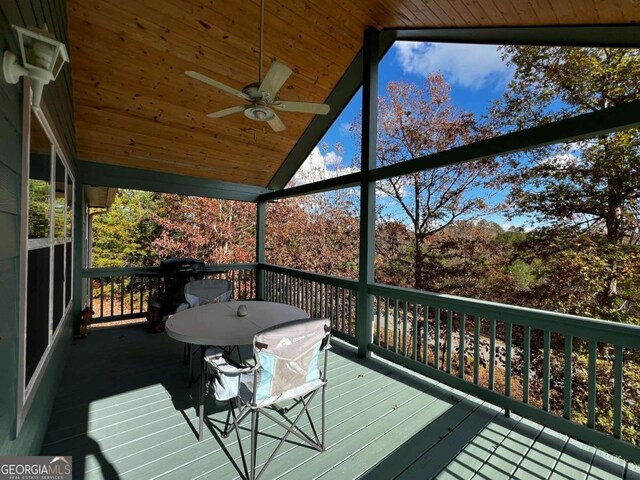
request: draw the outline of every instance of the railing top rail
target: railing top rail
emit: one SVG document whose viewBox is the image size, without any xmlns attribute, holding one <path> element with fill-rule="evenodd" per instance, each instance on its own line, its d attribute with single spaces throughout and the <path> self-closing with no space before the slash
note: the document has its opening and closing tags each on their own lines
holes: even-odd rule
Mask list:
<svg viewBox="0 0 640 480">
<path fill-rule="evenodd" d="M 261 264 L 260 267 L 266 270 L 278 273 L 286 274 L 309 280 L 317 281 L 338 287 L 348 288 L 354 290 L 358 288 L 358 281 L 351 279 L 323 274 L 309 272 L 302 270 L 270 264 Z"/>
<path fill-rule="evenodd" d="M 588 340 L 614 344 L 631 348 L 640 349 L 640 326 L 629 325 L 617 323 L 604 320 L 504 304 L 449 295 L 378 284 L 370 284 L 369 289 L 370 294 L 378 295 L 451 310 L 464 314 L 479 316 L 531 327 L 535 329 L 547 330 Z"/>
<path fill-rule="evenodd" d="M 84 268 L 82 271 L 82 277 L 105 277 L 123 275 L 132 275 L 138 273 L 152 274 L 157 272 L 158 276 L 161 272 L 158 266 L 140 266 L 138 267 L 118 267 Z M 218 271 L 245 270 L 255 269 L 257 267 L 257 263 L 239 263 L 235 264 L 207 264 L 205 268 L 205 273 L 214 273 Z"/>
</svg>

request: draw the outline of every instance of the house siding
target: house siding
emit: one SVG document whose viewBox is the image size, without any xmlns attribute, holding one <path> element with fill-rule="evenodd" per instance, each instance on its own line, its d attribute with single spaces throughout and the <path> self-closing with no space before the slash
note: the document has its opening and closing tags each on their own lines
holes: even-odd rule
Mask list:
<svg viewBox="0 0 640 480">
<path fill-rule="evenodd" d="M 13 86 L 5 83 L 0 74 L 0 366 L 0 455 L 17 455 L 38 454 L 47 425 L 53 402 L 71 340 L 71 322 L 67 322 L 67 330 L 62 332 L 47 368 L 35 394 L 31 407 L 18 436 L 17 432 L 18 362 L 19 352 L 19 292 L 21 183 L 22 179 L 22 81 Z M 45 23 L 56 38 L 68 45 L 66 9 L 64 0 L 4 0 L 0 9 L 0 53 L 7 49 L 18 53 L 18 48 L 12 25 L 41 27 Z M 70 68 L 66 65 L 57 80 L 45 88 L 43 98 L 52 121 L 60 134 L 63 148 L 75 155 L 75 146 Z"/>
</svg>

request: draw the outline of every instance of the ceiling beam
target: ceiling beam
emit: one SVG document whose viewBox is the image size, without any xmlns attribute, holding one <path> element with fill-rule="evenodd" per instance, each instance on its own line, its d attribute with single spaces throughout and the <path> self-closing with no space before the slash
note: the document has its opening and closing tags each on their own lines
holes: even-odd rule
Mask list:
<svg viewBox="0 0 640 480">
<path fill-rule="evenodd" d="M 592 26 L 533 27 L 500 27 L 478 28 L 441 28 L 419 29 L 402 29 L 392 30 L 396 40 L 413 41 L 507 45 L 523 45 L 603 47 L 640 47 L 640 25 L 594 25 Z"/>
<path fill-rule="evenodd" d="M 594 112 L 590 112 L 550 123 L 510 133 L 399 163 L 373 169 L 368 173 L 368 180 L 377 181 L 408 174 L 486 158 L 529 150 L 547 145 L 590 138 L 626 129 L 640 127 L 640 100 L 635 101 Z M 274 191 L 260 195 L 260 200 L 272 200 L 316 193 L 343 188 L 353 187 L 362 174 L 359 172 L 278 191 Z"/>
<path fill-rule="evenodd" d="M 520 152 L 552 144 L 591 138 L 617 131 L 640 127 L 640 99 L 629 103 L 583 114 L 546 124 L 506 134 L 459 147 L 375 169 L 370 172 L 370 180 L 381 180 L 389 178 L 495 156 Z"/>
<path fill-rule="evenodd" d="M 360 185 L 361 172 L 353 173 L 293 187 L 277 191 L 273 191 L 260 195 L 259 201 L 268 201 L 275 200 L 279 198 L 287 197 L 287 198 L 325 192 L 334 190 L 354 187 Z"/>
<path fill-rule="evenodd" d="M 181 175 L 85 161 L 78 161 L 77 164 L 80 181 L 85 185 L 90 185 L 132 189 L 147 191 L 234 200 L 256 202 L 259 196 L 270 191 L 262 187 Z"/>
</svg>

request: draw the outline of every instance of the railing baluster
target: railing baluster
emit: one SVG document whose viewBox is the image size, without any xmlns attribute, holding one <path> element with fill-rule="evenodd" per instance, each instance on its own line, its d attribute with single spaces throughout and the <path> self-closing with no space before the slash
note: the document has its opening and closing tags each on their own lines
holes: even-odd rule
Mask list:
<svg viewBox="0 0 640 480">
<path fill-rule="evenodd" d="M 488 388 L 493 391 L 495 387 L 495 365 L 496 343 L 496 322 L 494 318 L 489 319 L 490 337 L 490 348 L 489 371 Z"/>
<path fill-rule="evenodd" d="M 100 279 L 100 317 L 104 319 L 104 282 L 105 280 L 102 276 Z"/>
<path fill-rule="evenodd" d="M 346 289 L 342 287 L 341 298 L 341 322 L 340 320 L 341 326 L 340 331 L 344 333 L 345 333 L 346 305 Z"/>
<path fill-rule="evenodd" d="M 572 349 L 573 337 L 569 335 L 565 335 L 565 344 L 564 353 L 565 357 L 564 378 L 564 402 L 563 417 L 569 420 L 571 419 L 571 412 L 572 378 Z"/>
<path fill-rule="evenodd" d="M 474 370 L 473 372 L 474 384 L 478 385 L 479 381 L 479 375 L 480 353 L 480 324 L 481 320 L 478 315 L 474 315 Z"/>
<path fill-rule="evenodd" d="M 272 301 L 277 302 L 279 298 L 279 290 L 280 274 L 276 273 L 274 273 L 273 280 L 273 288 Z"/>
<path fill-rule="evenodd" d="M 621 440 L 622 426 L 623 380 L 623 356 L 624 352 L 622 346 L 616 345 L 614 351 L 614 387 L 613 410 L 613 429 L 614 437 Z"/>
<path fill-rule="evenodd" d="M 120 276 L 120 315 L 124 315 L 124 276 Z"/>
<path fill-rule="evenodd" d="M 380 331 L 381 309 L 381 297 L 379 296 L 375 296 L 376 302 L 376 335 L 375 342 L 379 347 L 380 345 Z"/>
<path fill-rule="evenodd" d="M 257 299 L 257 270 L 250 270 L 250 298 L 253 299 Z"/>
<path fill-rule="evenodd" d="M 279 277 L 278 301 L 280 303 L 284 303 L 285 301 L 285 296 L 284 298 L 285 292 L 285 286 L 286 278 L 284 274 L 281 274 Z"/>
<path fill-rule="evenodd" d="M 550 357 L 551 353 L 550 348 L 550 339 L 551 335 L 549 330 L 544 330 L 543 335 L 543 411 L 549 411 L 550 378 Z"/>
<path fill-rule="evenodd" d="M 274 295 L 274 278 L 275 274 L 273 272 L 269 272 L 268 289 L 267 293 L 268 297 L 267 300 L 269 301 L 273 301 Z"/>
<path fill-rule="evenodd" d="M 114 316 L 114 278 L 112 275 L 110 278 L 110 316 Z"/>
<path fill-rule="evenodd" d="M 312 302 L 311 304 L 312 296 L 311 298 L 312 283 L 309 279 L 308 281 L 307 279 L 305 289 L 305 294 L 307 306 L 307 309 L 310 315 L 312 315 Z"/>
<path fill-rule="evenodd" d="M 142 313 L 143 309 L 144 298 L 145 292 L 145 278 L 143 277 L 138 277 L 140 282 L 140 298 L 139 313 Z"/>
<path fill-rule="evenodd" d="M 458 364 L 458 377 L 464 379 L 465 353 L 465 341 L 466 319 L 466 315 L 460 311 L 459 316 L 459 341 Z"/>
<path fill-rule="evenodd" d="M 528 326 L 524 327 L 523 362 L 523 402 L 527 404 L 529 403 L 530 377 L 530 369 L 531 347 L 531 328 Z"/>
<path fill-rule="evenodd" d="M 237 285 L 236 278 L 236 271 L 234 270 L 231 271 L 232 283 L 233 289 L 234 291 L 239 290 L 239 286 Z"/>
<path fill-rule="evenodd" d="M 351 336 L 353 327 L 352 322 L 353 318 L 352 311 L 352 301 L 354 293 L 353 290 L 349 290 L 348 301 L 348 330 L 344 333 L 346 333 Z"/>
<path fill-rule="evenodd" d="M 399 337 L 398 318 L 399 300 L 396 298 L 394 301 L 393 325 L 394 333 L 394 352 L 398 354 L 399 347 L 398 349 Z"/>
<path fill-rule="evenodd" d="M 313 300 L 313 307 L 312 307 L 314 314 L 314 318 L 318 318 L 318 282 L 314 281 L 312 282 Z"/>
<path fill-rule="evenodd" d="M 402 341 L 403 349 L 403 355 L 408 357 L 408 304 L 405 300 L 403 303 L 403 343 Z"/>
<path fill-rule="evenodd" d="M 271 276 L 272 272 L 268 271 L 265 271 L 263 276 L 265 284 L 264 287 L 264 296 L 265 296 L 264 300 L 266 301 L 270 301 L 271 299 Z"/>
<path fill-rule="evenodd" d="M 446 348 L 446 369 L 447 373 L 451 373 L 452 369 L 452 359 L 453 329 L 453 311 L 449 308 L 447 311 L 447 325 Z"/>
<path fill-rule="evenodd" d="M 504 322 L 505 334 L 505 346 L 506 350 L 505 359 L 505 395 L 509 397 L 511 396 L 511 383 L 512 377 L 511 373 L 512 353 L 512 324 L 509 322 Z"/>
<path fill-rule="evenodd" d="M 590 428 L 595 428 L 596 401 L 597 365 L 597 342 L 592 339 L 589 343 L 588 381 L 588 403 L 587 426 Z"/>
<path fill-rule="evenodd" d="M 418 359 L 418 339 L 419 335 L 418 324 L 418 315 L 419 309 L 417 303 L 414 303 L 413 314 L 413 325 L 412 329 L 413 333 L 413 358 L 416 362 Z"/>
<path fill-rule="evenodd" d="M 277 302 L 281 303 L 282 301 L 282 276 L 283 275 L 280 274 L 276 275 L 276 295 L 275 297 Z"/>
<path fill-rule="evenodd" d="M 425 365 L 428 365 L 428 337 L 429 315 L 429 306 L 424 304 L 423 309 L 423 360 Z"/>
<path fill-rule="evenodd" d="M 269 277 L 267 286 L 267 290 L 266 295 L 268 296 L 267 301 L 273 301 L 274 295 L 273 297 L 274 287 L 274 276 L 275 276 L 274 272 L 267 272 L 269 273 Z"/>
<path fill-rule="evenodd" d="M 323 284 L 324 294 L 324 314 L 323 318 L 325 318 L 330 317 L 329 310 L 329 302 L 330 294 L 329 296 L 330 286 L 326 284 Z"/>
<path fill-rule="evenodd" d="M 434 315 L 435 313 L 434 322 L 434 366 L 436 369 L 440 369 L 440 338 L 441 334 L 440 329 L 440 320 L 441 308 L 434 308 Z"/>
<path fill-rule="evenodd" d="M 390 298 L 386 297 L 385 304 L 385 347 L 388 351 L 389 347 L 389 299 Z"/>
<path fill-rule="evenodd" d="M 134 283 L 135 275 L 131 275 L 127 278 L 129 278 L 129 313 L 133 314 L 134 310 L 134 303 L 133 299 Z"/>
</svg>

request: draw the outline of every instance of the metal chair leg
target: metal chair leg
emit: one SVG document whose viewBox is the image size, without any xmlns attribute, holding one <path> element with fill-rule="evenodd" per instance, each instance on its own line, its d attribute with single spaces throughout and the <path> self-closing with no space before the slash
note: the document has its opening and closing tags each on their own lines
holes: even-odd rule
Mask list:
<svg viewBox="0 0 640 480">
<path fill-rule="evenodd" d="M 249 480 L 255 480 L 256 466 L 257 435 L 258 411 L 256 410 L 252 410 L 251 431 L 251 444 L 250 473 Z"/>
<path fill-rule="evenodd" d="M 204 349 L 201 349 L 201 362 L 200 385 L 200 393 L 199 400 L 200 398 L 199 411 L 199 435 L 198 437 L 199 441 L 202 441 L 204 436 L 204 408 L 205 388 L 205 384 L 206 380 L 205 375 L 205 366 Z"/>
</svg>

